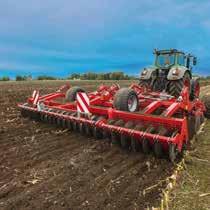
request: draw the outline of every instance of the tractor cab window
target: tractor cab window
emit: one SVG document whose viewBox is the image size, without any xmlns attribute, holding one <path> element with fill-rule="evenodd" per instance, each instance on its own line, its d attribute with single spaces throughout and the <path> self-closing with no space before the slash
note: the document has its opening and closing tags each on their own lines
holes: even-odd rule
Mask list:
<svg viewBox="0 0 210 210">
<path fill-rule="evenodd" d="M 156 64 L 157 66 L 162 67 L 166 67 L 166 68 L 172 65 L 174 65 L 175 61 L 175 55 L 173 54 L 159 54 L 161 55 L 157 55 Z"/>
<path fill-rule="evenodd" d="M 185 66 L 185 58 L 183 54 L 179 54 L 181 55 L 178 55 L 178 64 L 184 66 Z"/>
</svg>

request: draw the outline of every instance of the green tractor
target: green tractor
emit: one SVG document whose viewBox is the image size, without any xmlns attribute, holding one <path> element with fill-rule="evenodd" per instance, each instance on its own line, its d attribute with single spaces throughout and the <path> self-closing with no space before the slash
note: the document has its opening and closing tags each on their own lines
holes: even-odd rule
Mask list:
<svg viewBox="0 0 210 210">
<path fill-rule="evenodd" d="M 197 61 L 196 57 L 195 57 L 190 54 L 186 54 L 183 52 L 175 49 L 165 50 L 158 50 L 154 49 L 155 58 L 155 62 L 153 66 L 143 69 L 140 76 L 140 85 L 150 88 L 154 91 L 162 92 L 163 91 L 167 93 L 176 97 L 179 97 L 180 94 L 184 85 L 188 87 L 190 92 L 190 96 L 192 100 L 199 95 L 199 85 L 197 79 L 192 79 L 192 65 L 196 65 Z"/>
</svg>

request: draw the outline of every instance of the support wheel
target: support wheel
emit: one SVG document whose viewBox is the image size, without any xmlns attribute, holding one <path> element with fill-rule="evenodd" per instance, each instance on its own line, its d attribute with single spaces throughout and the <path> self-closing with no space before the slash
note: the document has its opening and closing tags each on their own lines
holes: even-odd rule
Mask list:
<svg viewBox="0 0 210 210">
<path fill-rule="evenodd" d="M 76 96 L 78 92 L 85 92 L 85 90 L 80 87 L 75 86 L 75 87 L 70 88 L 66 93 L 65 98 L 67 102 L 74 102 L 76 100 Z"/>
<path fill-rule="evenodd" d="M 122 89 L 118 90 L 114 97 L 114 106 L 117 110 L 133 112 L 138 111 L 139 107 L 139 102 L 138 97 L 136 93 L 133 89 L 127 88 L 120 88 Z"/>
</svg>

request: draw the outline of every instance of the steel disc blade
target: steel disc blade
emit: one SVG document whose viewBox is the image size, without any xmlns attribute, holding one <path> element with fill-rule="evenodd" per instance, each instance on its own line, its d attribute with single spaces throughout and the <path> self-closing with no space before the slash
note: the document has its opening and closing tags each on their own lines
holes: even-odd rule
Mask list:
<svg viewBox="0 0 210 210">
<path fill-rule="evenodd" d="M 142 149 L 143 153 L 148 154 L 150 151 L 150 144 L 148 139 L 144 138 L 142 141 Z"/>
</svg>

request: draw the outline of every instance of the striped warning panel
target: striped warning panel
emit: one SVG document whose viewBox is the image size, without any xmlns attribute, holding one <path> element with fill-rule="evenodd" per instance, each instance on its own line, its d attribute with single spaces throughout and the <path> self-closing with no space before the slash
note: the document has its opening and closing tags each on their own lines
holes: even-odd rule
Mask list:
<svg viewBox="0 0 210 210">
<path fill-rule="evenodd" d="M 39 91 L 34 90 L 32 96 L 33 105 L 37 105 L 37 104 L 39 100 Z"/>
<path fill-rule="evenodd" d="M 90 113 L 89 106 L 90 102 L 89 104 L 89 99 L 86 93 L 82 92 L 78 92 L 80 93 L 77 93 L 77 111 L 83 113 L 88 113 L 86 114 Z"/>
</svg>

